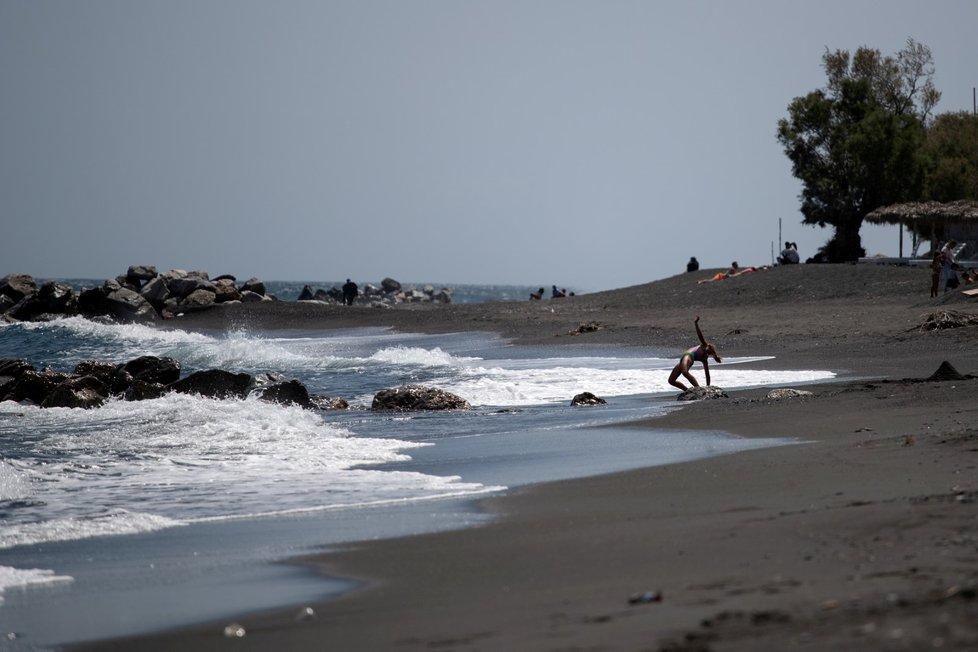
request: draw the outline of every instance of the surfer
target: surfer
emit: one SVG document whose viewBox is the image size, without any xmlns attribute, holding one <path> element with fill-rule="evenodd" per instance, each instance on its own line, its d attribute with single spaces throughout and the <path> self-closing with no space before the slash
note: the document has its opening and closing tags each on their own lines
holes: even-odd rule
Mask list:
<svg viewBox="0 0 978 652">
<path fill-rule="evenodd" d="M 699 325 L 700 316 L 696 316 L 694 323 L 700 344 L 691 348 L 682 354 L 681 358 L 672 371 L 668 383 L 686 392 L 687 387 L 676 379 L 682 374 L 694 387 L 700 386 L 690 370 L 695 362 L 702 362 L 704 369 L 707 387 L 711 384 L 710 373 L 707 359 L 712 356 L 719 364 L 721 360 L 713 344 L 707 342 L 704 337 Z"/>
</svg>

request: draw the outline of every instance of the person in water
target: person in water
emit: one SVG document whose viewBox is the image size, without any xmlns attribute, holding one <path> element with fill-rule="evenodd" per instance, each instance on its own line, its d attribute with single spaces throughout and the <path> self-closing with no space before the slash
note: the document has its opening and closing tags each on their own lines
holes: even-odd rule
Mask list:
<svg viewBox="0 0 978 652">
<path fill-rule="evenodd" d="M 707 387 L 711 384 L 710 373 L 707 359 L 712 356 L 719 364 L 721 360 L 713 344 L 707 342 L 704 337 L 699 325 L 700 316 L 696 316 L 694 323 L 700 344 L 684 352 L 679 361 L 672 371 L 668 383 L 686 392 L 687 388 L 682 382 L 678 381 L 678 376 L 683 375 L 694 388 L 700 386 L 690 370 L 695 362 L 702 362 L 704 369 Z"/>
</svg>

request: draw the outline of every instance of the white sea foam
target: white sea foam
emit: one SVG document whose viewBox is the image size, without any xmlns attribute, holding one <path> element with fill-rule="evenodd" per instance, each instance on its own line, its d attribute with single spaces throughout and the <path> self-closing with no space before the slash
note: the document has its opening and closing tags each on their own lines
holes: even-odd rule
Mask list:
<svg viewBox="0 0 978 652">
<path fill-rule="evenodd" d="M 465 366 L 457 376 L 447 376 L 433 381 L 442 388 L 464 397 L 473 405 L 516 406 L 562 402 L 581 392 L 588 391 L 600 396 L 624 396 L 676 391 L 668 382 L 668 373 L 675 361 L 659 359 L 615 358 L 560 359 L 496 361 L 493 367 L 477 365 Z M 728 359 L 722 368 L 711 364 L 711 379 L 713 384 L 727 388 L 741 388 L 762 386 L 774 383 L 786 385 L 828 380 L 834 377 L 834 372 L 817 370 L 777 371 L 751 370 L 738 367 L 736 363 L 748 360 Z M 702 370 L 695 370 L 694 374 L 702 378 Z"/>
<path fill-rule="evenodd" d="M 151 532 L 186 525 L 185 522 L 144 513 L 134 513 L 121 510 L 116 512 L 88 518 L 66 518 L 35 522 L 11 524 L 0 530 L 0 550 L 20 545 L 35 545 L 41 543 L 78 540 L 102 536 L 110 536 Z"/>
<path fill-rule="evenodd" d="M 57 575 L 52 570 L 40 569 L 21 569 L 0 565 L 0 605 L 4 604 L 4 594 L 7 589 L 16 588 L 26 588 L 72 582 L 73 578 L 69 576 Z"/>
</svg>

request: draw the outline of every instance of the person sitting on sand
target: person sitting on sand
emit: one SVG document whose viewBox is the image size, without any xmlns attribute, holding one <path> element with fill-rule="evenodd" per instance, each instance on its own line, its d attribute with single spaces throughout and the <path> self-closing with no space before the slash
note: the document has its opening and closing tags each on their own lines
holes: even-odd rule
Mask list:
<svg viewBox="0 0 978 652">
<path fill-rule="evenodd" d="M 694 323 L 696 331 L 700 344 L 691 348 L 683 353 L 679 361 L 670 374 L 668 382 L 686 392 L 687 388 L 683 383 L 678 381 L 678 376 L 683 375 L 694 388 L 700 386 L 690 370 L 695 362 L 702 362 L 704 369 L 707 387 L 711 384 L 710 372 L 707 359 L 712 356 L 718 364 L 722 362 L 714 346 L 706 341 L 700 328 L 699 323 L 700 317 L 696 316 Z"/>
<path fill-rule="evenodd" d="M 537 292 L 531 292 L 529 298 L 532 302 L 532 300 L 542 300 L 544 292 L 544 288 L 541 287 Z"/>
</svg>

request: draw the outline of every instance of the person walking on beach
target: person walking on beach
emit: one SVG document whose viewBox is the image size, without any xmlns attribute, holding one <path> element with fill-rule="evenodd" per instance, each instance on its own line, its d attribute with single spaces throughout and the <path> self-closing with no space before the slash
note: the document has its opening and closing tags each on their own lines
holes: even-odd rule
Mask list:
<svg viewBox="0 0 978 652">
<path fill-rule="evenodd" d="M 708 357 L 713 357 L 718 364 L 722 362 L 713 344 L 707 342 L 704 337 L 699 325 L 700 317 L 696 316 L 694 323 L 696 331 L 700 344 L 691 348 L 683 353 L 679 361 L 670 374 L 668 382 L 684 391 L 688 389 L 682 382 L 678 381 L 678 376 L 683 375 L 694 388 L 700 386 L 690 370 L 695 362 L 703 363 L 707 387 L 711 384 L 710 373 L 708 362 Z"/>
</svg>

